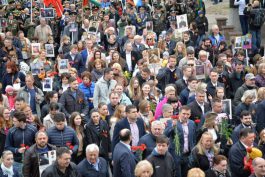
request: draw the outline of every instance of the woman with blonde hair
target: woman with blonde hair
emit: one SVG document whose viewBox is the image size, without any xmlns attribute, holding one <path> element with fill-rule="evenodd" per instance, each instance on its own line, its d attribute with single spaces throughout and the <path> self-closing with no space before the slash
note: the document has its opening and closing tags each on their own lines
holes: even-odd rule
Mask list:
<svg viewBox="0 0 265 177">
<path fill-rule="evenodd" d="M 42 62 L 44 66 L 44 70 L 47 71 L 51 70 L 52 68 L 52 62 L 48 60 L 47 56 L 46 58 L 46 53 L 45 49 L 41 49 L 39 52 L 39 54 L 37 58 L 33 61 L 33 63 Z"/>
<path fill-rule="evenodd" d="M 124 76 L 122 68 L 120 64 L 118 63 L 114 63 L 111 68 L 112 68 L 114 77 L 113 79 L 117 81 L 117 83 L 121 83 L 124 87 L 128 85 L 128 81 L 126 77 Z"/>
<path fill-rule="evenodd" d="M 265 63 L 261 63 L 258 67 L 258 73 L 255 79 L 256 82 L 256 86 L 259 87 L 265 87 Z"/>
<path fill-rule="evenodd" d="M 77 80 L 80 85 L 82 82 L 82 80 L 78 75 L 77 69 L 72 67 L 72 68 L 69 69 L 69 74 L 70 72 L 71 77 L 76 77 Z"/>
<path fill-rule="evenodd" d="M 193 168 L 189 170 L 187 176 L 188 177 L 205 177 L 205 173 L 199 168 Z"/>
<path fill-rule="evenodd" d="M 136 100 L 138 100 L 141 93 L 141 89 L 138 78 L 136 77 L 132 77 L 134 78 L 131 78 L 130 82 L 127 88 L 129 93 L 129 96 L 133 103 Z"/>
<path fill-rule="evenodd" d="M 265 155 L 265 129 L 261 130 L 261 132 L 259 133 L 259 137 L 258 148 L 262 151 L 263 157 L 264 159 Z"/>
<path fill-rule="evenodd" d="M 19 177 L 20 175 L 16 168 L 15 169 L 13 165 L 14 163 L 14 157 L 12 152 L 8 150 L 7 150 L 3 152 L 2 158 L 2 162 L 0 168 L 0 176 L 3 177 Z"/>
<path fill-rule="evenodd" d="M 257 96 L 257 102 L 254 104 L 257 104 L 261 102 L 265 99 L 265 87 L 262 87 L 258 89 Z"/>
<path fill-rule="evenodd" d="M 114 128 L 117 122 L 126 117 L 126 111 L 125 113 L 126 105 L 122 104 L 119 104 L 116 108 L 114 113 L 112 117 L 111 117 L 109 122 L 110 130 L 110 134 L 112 140 Z"/>
<path fill-rule="evenodd" d="M 189 166 L 192 168 L 197 167 L 204 171 L 205 171 L 211 168 L 213 164 L 213 157 L 218 154 L 219 149 L 217 149 L 214 143 L 213 137 L 211 133 L 209 132 L 204 132 L 201 137 L 199 141 L 196 146 L 195 146 L 191 152 L 191 154 L 189 160 Z"/>
<path fill-rule="evenodd" d="M 177 64 L 178 66 L 178 62 L 183 58 L 186 56 L 186 47 L 184 43 L 180 41 L 181 42 L 177 42 L 175 49 L 174 49 L 177 60 Z"/>
<path fill-rule="evenodd" d="M 197 137 L 197 142 L 198 142 L 204 132 L 208 132 L 212 134 L 213 140 L 216 143 L 220 142 L 220 136 L 218 132 L 218 127 L 216 123 L 216 116 L 217 118 L 218 114 L 212 112 L 205 114 L 205 119 L 204 123 L 200 129 L 198 130 Z"/>
<path fill-rule="evenodd" d="M 240 120 L 240 115 L 243 110 L 246 110 L 252 113 L 250 114 L 253 116 L 255 116 L 256 109 L 256 105 L 254 104 L 254 100 L 255 101 L 257 97 L 256 90 L 248 90 L 246 91 L 245 91 L 241 99 L 242 102 L 238 105 L 237 106 L 235 109 L 235 115 L 236 115 L 238 120 Z M 239 121 L 238 123 L 240 123 Z"/>
<path fill-rule="evenodd" d="M 153 169 L 152 165 L 149 161 L 145 160 L 142 161 L 141 161 L 136 165 L 135 169 L 134 173 L 135 171 L 135 176 L 138 177 L 151 177 L 153 173 Z"/>
</svg>

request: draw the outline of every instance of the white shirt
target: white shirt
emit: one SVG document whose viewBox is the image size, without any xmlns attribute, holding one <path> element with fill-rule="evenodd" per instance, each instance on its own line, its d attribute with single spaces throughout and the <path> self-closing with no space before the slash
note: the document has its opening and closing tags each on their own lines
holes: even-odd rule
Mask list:
<svg viewBox="0 0 265 177">
<path fill-rule="evenodd" d="M 127 53 L 126 51 L 126 62 L 128 66 L 129 71 L 132 71 L 132 63 L 131 52 Z"/>
<path fill-rule="evenodd" d="M 215 83 L 211 82 L 214 87 L 217 87 L 217 82 Z"/>
<path fill-rule="evenodd" d="M 206 113 L 204 111 L 204 104 L 205 103 L 201 104 L 196 100 L 197 104 L 198 104 L 202 111 L 202 114 Z"/>
<path fill-rule="evenodd" d="M 189 142 L 188 137 L 189 133 L 188 124 L 186 123 L 187 124 L 182 124 L 182 126 L 184 137 L 184 148 L 183 152 L 185 153 L 189 152 Z"/>
<path fill-rule="evenodd" d="M 238 0 L 240 1 L 235 0 L 234 3 L 234 5 L 239 5 L 238 11 L 239 15 L 244 15 L 244 10 L 246 6 L 246 4 L 245 0 Z"/>
</svg>

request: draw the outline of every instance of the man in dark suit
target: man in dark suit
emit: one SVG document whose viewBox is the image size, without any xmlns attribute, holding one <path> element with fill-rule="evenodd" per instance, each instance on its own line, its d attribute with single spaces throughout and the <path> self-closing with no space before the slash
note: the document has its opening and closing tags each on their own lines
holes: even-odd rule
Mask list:
<svg viewBox="0 0 265 177">
<path fill-rule="evenodd" d="M 172 37 L 172 32 L 167 32 L 166 34 L 166 38 L 165 38 L 169 54 L 172 55 L 175 53 L 174 50 L 176 46 L 176 41 L 175 41 L 171 39 Z"/>
<path fill-rule="evenodd" d="M 96 176 L 105 177 L 109 177 L 108 169 L 108 165 L 105 159 L 101 157 L 99 157 L 99 147 L 95 144 L 89 144 L 86 148 L 86 158 L 85 158 L 78 164 L 77 169 L 79 173 L 80 173 L 82 177 L 91 177 Z"/>
<path fill-rule="evenodd" d="M 206 94 L 204 90 L 198 89 L 197 88 L 195 95 L 195 100 L 189 104 L 189 106 L 191 109 L 191 115 L 190 119 L 192 120 L 201 119 L 202 115 L 209 111 L 210 111 L 211 108 L 210 107 L 209 103 L 205 102 L 205 98 Z"/>
<path fill-rule="evenodd" d="M 64 58 L 67 59 L 68 59 L 69 63 L 72 66 L 70 67 L 74 67 L 77 70 L 79 75 L 81 75 L 81 74 L 85 69 L 85 64 L 83 62 L 82 56 L 79 52 L 78 54 L 78 48 L 76 44 L 72 44 L 70 48 L 70 52 L 66 54 L 65 54 Z"/>
<path fill-rule="evenodd" d="M 169 151 L 173 157 L 177 166 L 177 175 L 178 177 L 187 176 L 188 168 L 188 158 L 190 154 L 191 151 L 195 145 L 196 135 L 196 126 L 194 122 L 195 121 L 190 120 L 191 110 L 189 106 L 182 106 L 179 111 L 179 119 L 177 120 L 170 120 L 167 122 L 167 126 L 164 132 L 166 136 L 170 138 L 170 142 Z M 179 152 L 177 152 L 175 140 L 175 136 L 178 136 L 179 142 Z"/>
<path fill-rule="evenodd" d="M 235 143 L 239 140 L 239 136 L 240 132 L 243 128 L 249 128 L 253 130 L 256 134 L 257 136 L 257 133 L 255 129 L 255 126 L 252 125 L 252 117 L 250 112 L 245 110 L 241 112 L 240 118 L 241 124 L 240 124 L 236 127 L 234 129 L 232 133 L 231 140 L 232 138 L 233 143 Z"/>
<path fill-rule="evenodd" d="M 187 65 L 184 65 L 182 68 L 183 77 L 178 79 L 175 83 L 178 95 L 179 94 L 180 94 L 182 90 L 183 90 L 188 86 L 187 83 L 188 85 L 188 80 L 192 75 L 192 67 Z"/>
<path fill-rule="evenodd" d="M 143 120 L 138 118 L 137 115 L 137 108 L 133 105 L 130 105 L 126 106 L 126 113 L 127 117 L 123 119 L 116 123 L 113 134 L 112 147 L 113 151 L 115 147 L 115 146 L 119 141 L 119 134 L 122 129 L 129 129 L 132 133 L 132 143 L 130 143 L 134 146 L 137 146 L 139 140 L 142 136 L 146 134 Z"/>
<path fill-rule="evenodd" d="M 142 159 L 144 159 L 150 155 L 156 146 L 156 138 L 161 135 L 163 134 L 165 128 L 165 124 L 158 120 L 156 120 L 152 122 L 151 127 L 151 132 L 147 134 L 140 138 L 138 145 L 144 144 L 146 145 L 146 149 L 144 150 L 142 155 Z"/>
<path fill-rule="evenodd" d="M 215 96 L 216 88 L 219 87 L 224 87 L 224 84 L 218 81 L 218 74 L 219 76 L 217 69 L 212 69 L 209 76 L 210 77 L 210 81 L 207 84 L 207 88 L 206 88 L 208 93 L 213 97 Z"/>
<path fill-rule="evenodd" d="M 134 38 L 134 43 L 132 44 L 133 50 L 134 51 L 140 54 L 141 57 L 139 58 L 142 58 L 142 54 L 141 54 L 144 49 L 145 51 L 145 47 L 144 44 L 141 43 L 142 39 L 142 36 L 136 35 Z"/>
<path fill-rule="evenodd" d="M 122 129 L 119 134 L 120 140 L 120 141 L 115 147 L 113 153 L 113 177 L 134 177 L 134 170 L 136 165 L 136 161 L 135 157 L 131 151 L 130 143 L 132 139 L 132 135 L 129 129 Z"/>
<path fill-rule="evenodd" d="M 132 43 L 130 42 L 126 42 L 124 48 L 125 46 L 125 48 L 124 52 L 121 53 L 121 57 L 126 61 L 128 68 L 130 72 L 133 72 L 136 64 L 137 64 L 137 62 L 140 58 L 139 54 L 137 52 L 133 51 Z"/>
<path fill-rule="evenodd" d="M 229 161 L 231 172 L 231 176 L 234 177 L 249 177 L 251 173 L 251 172 L 245 169 L 244 168 L 244 158 L 247 154 L 246 148 L 253 147 L 253 146 L 255 138 L 255 132 L 252 131 L 254 130 L 247 128 L 243 128 L 240 133 L 240 137 L 239 141 L 232 146 L 229 152 Z"/>
<path fill-rule="evenodd" d="M 256 122 L 257 130 L 259 132 L 263 129 L 265 128 L 265 123 L 264 119 L 265 111 L 265 100 L 263 100 L 263 101 L 257 104 L 256 113 L 256 120 L 257 118 Z"/>
<path fill-rule="evenodd" d="M 175 55 L 171 55 L 168 60 L 168 64 L 167 67 L 159 69 L 159 71 L 157 75 L 158 84 L 158 88 L 164 92 L 166 85 L 170 84 L 174 84 L 179 78 L 182 78 L 182 71 L 178 68 L 176 64 L 177 64 L 177 60 Z"/>
</svg>

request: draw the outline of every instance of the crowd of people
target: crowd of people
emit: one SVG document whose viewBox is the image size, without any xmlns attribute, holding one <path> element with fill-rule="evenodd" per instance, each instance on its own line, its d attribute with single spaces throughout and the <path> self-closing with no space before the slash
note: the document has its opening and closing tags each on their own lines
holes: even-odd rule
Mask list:
<svg viewBox="0 0 265 177">
<path fill-rule="evenodd" d="M 0 154 L 1 160 L 0 177 L 161 177 L 265 177 L 265 64 L 264 49 L 261 45 L 260 33 L 264 20 L 263 2 L 256 0 L 249 2 L 242 0 L 235 0 L 234 4 L 239 6 L 239 17 L 243 35 L 251 33 L 250 48 L 245 49 L 236 46 L 234 39 L 226 39 L 218 25 L 209 26 L 204 1 L 158 0 L 154 1 L 142 0 L 140 6 L 131 0 L 110 2 L 106 0 L 101 2 L 100 7 L 93 1 L 86 7 L 82 1 L 63 1 L 63 12 L 57 7 L 45 7 L 42 1 L 22 2 L 11 0 L 9 2 L 1 1 L 4 15 L 1 19 L 0 48 L 0 80 L 1 84 L 0 103 Z M 214 0 L 213 4 L 218 4 L 219 0 Z"/>
</svg>

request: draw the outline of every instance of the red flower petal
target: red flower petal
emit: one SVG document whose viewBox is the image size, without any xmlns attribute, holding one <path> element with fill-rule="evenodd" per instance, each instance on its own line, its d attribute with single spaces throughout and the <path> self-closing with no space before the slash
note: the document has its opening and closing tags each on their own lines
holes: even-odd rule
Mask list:
<svg viewBox="0 0 265 177">
<path fill-rule="evenodd" d="M 172 115 L 171 118 L 174 119 L 179 119 L 179 116 L 177 115 Z"/>
<path fill-rule="evenodd" d="M 200 119 L 196 119 L 194 122 L 198 124 L 199 122 L 200 124 Z"/>
</svg>

